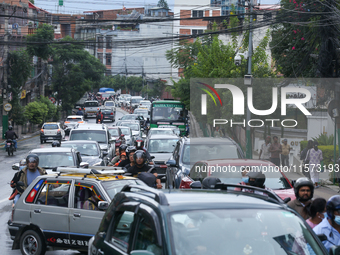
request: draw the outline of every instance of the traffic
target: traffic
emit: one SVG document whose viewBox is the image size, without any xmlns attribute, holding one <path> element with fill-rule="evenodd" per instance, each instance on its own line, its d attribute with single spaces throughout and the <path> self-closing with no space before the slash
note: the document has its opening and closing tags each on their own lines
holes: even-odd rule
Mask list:
<svg viewBox="0 0 340 255">
<path fill-rule="evenodd" d="M 314 197 L 315 187 L 309 178 L 303 177 L 293 180 L 280 170 L 276 172 L 268 172 L 263 170 L 264 165 L 275 167 L 274 163 L 261 159 L 246 159 L 243 150 L 237 142 L 229 137 L 195 137 L 190 134 L 191 116 L 180 101 L 155 99 L 149 101 L 142 97 L 105 91 L 96 93 L 87 93 L 86 100 L 78 101 L 74 106 L 73 113 L 60 122 L 45 122 L 36 137 L 26 143 L 15 143 L 18 137 L 11 126 L 6 133 L 6 158 L 14 158 L 17 152 L 21 159 L 12 164 L 12 178 L 7 180 L 12 192 L 9 197 L 11 204 L 8 213 L 7 231 L 10 248 L 9 254 L 75 254 L 79 252 L 90 255 L 109 254 L 180 254 L 204 254 L 208 255 L 227 254 L 313 255 L 340 254 L 340 195 L 334 195 L 328 200 Z M 225 171 L 215 171 L 217 165 Z"/>
</svg>

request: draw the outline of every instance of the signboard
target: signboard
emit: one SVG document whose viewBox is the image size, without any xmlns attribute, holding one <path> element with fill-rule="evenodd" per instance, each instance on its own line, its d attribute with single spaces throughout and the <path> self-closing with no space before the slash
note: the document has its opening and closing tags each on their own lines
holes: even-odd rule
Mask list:
<svg viewBox="0 0 340 255">
<path fill-rule="evenodd" d="M 54 104 L 56 101 L 54 97 L 51 97 L 49 98 L 52 103 Z"/>
<path fill-rule="evenodd" d="M 4 106 L 4 110 L 8 112 L 12 109 L 12 105 L 10 103 L 6 103 Z"/>
<path fill-rule="evenodd" d="M 63 0 L 59 0 L 59 6 L 63 6 Z"/>
<path fill-rule="evenodd" d="M 174 104 L 168 103 L 170 104 L 165 103 L 163 104 L 154 104 L 153 107 L 171 107 L 176 108 L 174 107 L 179 108 L 183 108 L 183 105 L 179 104 Z"/>
<path fill-rule="evenodd" d="M 26 98 L 26 90 L 24 90 L 21 92 L 21 96 L 20 99 L 22 99 Z"/>
</svg>

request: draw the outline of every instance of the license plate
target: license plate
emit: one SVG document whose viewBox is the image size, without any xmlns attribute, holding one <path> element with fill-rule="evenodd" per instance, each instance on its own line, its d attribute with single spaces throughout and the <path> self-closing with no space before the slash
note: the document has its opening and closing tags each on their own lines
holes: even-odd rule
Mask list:
<svg viewBox="0 0 340 255">
<path fill-rule="evenodd" d="M 8 146 L 12 145 L 10 144 L 12 143 L 7 143 Z"/>
<path fill-rule="evenodd" d="M 53 139 L 53 137 L 48 137 L 48 139 Z"/>
</svg>

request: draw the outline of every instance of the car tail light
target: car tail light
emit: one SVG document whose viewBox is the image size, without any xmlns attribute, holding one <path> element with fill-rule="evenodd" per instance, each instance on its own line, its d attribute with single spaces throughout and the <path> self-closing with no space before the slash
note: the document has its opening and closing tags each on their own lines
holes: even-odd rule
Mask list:
<svg viewBox="0 0 340 255">
<path fill-rule="evenodd" d="M 83 109 L 85 110 L 87 108 L 84 107 Z"/>
<path fill-rule="evenodd" d="M 64 123 L 71 123 L 69 121 L 65 121 Z"/>
<path fill-rule="evenodd" d="M 112 111 L 110 115 L 113 115 L 113 113 Z"/>
<path fill-rule="evenodd" d="M 163 168 L 167 168 L 167 165 L 161 165 L 158 167 Z"/>
<path fill-rule="evenodd" d="M 60 133 L 62 131 L 59 129 L 58 128 L 57 133 Z"/>
<path fill-rule="evenodd" d="M 78 121 L 78 123 L 84 123 L 84 121 Z"/>
</svg>

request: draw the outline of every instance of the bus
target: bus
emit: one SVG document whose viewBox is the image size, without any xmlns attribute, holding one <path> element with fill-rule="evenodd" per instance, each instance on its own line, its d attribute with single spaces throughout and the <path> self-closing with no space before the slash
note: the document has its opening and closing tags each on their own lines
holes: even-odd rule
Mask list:
<svg viewBox="0 0 340 255">
<path fill-rule="evenodd" d="M 182 136 L 186 134 L 187 116 L 187 110 L 185 110 L 185 105 L 179 101 L 165 100 L 159 101 L 154 101 L 151 106 L 150 124 L 150 128 L 156 128 L 160 126 L 175 126 L 179 128 Z"/>
</svg>

